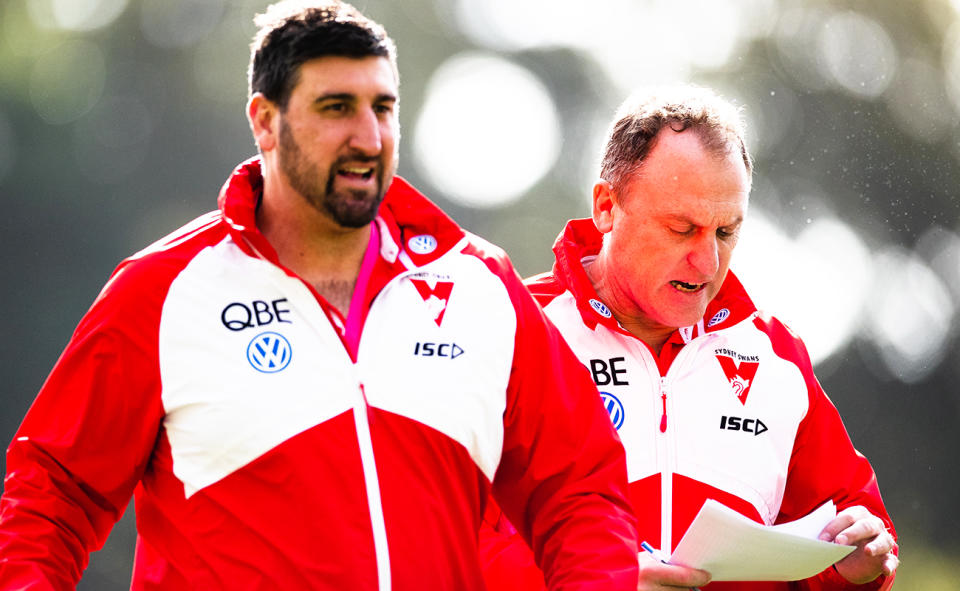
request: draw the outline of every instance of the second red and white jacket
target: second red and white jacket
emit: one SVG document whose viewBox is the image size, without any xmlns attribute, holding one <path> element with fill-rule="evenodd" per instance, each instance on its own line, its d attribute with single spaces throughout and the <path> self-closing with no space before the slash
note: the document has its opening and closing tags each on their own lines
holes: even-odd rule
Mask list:
<svg viewBox="0 0 960 591">
<path fill-rule="evenodd" d="M 707 498 L 712 498 L 758 522 L 770 525 L 800 518 L 831 498 L 840 509 L 862 504 L 894 531 L 868 460 L 854 449 L 836 409 L 819 385 L 803 342 L 779 321 L 758 311 L 732 272 L 698 324 L 675 331 L 658 356 L 646 344 L 622 328 L 594 290 L 582 266 L 598 254 L 603 240 L 591 219 L 570 221 L 554 246 L 556 261 L 552 272 L 529 279 L 527 285 L 582 362 L 591 371 L 601 397 L 626 449 L 631 500 L 638 519 L 640 537 L 669 556 Z M 539 588 L 524 549 L 509 541 L 510 525 L 489 512 L 486 519 L 496 532 L 487 529 L 484 538 L 487 580 L 491 591 Z M 851 585 L 831 567 L 816 577 L 799 582 L 712 583 L 709 590 L 736 589 L 755 591 L 877 589 L 893 583 L 884 576 L 866 585 Z M 530 580 L 523 588 L 514 582 Z"/>
</svg>

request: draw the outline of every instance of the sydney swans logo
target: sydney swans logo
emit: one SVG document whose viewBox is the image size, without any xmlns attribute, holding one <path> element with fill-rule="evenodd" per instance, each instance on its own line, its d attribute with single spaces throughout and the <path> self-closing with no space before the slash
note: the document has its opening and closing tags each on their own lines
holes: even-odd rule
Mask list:
<svg viewBox="0 0 960 591">
<path fill-rule="evenodd" d="M 727 349 L 716 349 L 715 355 L 734 393 L 742 404 L 746 405 L 746 400 L 759 366 L 759 360 L 757 356 L 745 356 Z"/>
<path fill-rule="evenodd" d="M 415 287 L 417 291 L 427 305 L 431 315 L 438 327 L 441 325 L 447 306 L 453 286 L 453 282 L 447 281 L 436 281 L 432 288 L 425 279 L 411 279 L 410 281 Z"/>
</svg>

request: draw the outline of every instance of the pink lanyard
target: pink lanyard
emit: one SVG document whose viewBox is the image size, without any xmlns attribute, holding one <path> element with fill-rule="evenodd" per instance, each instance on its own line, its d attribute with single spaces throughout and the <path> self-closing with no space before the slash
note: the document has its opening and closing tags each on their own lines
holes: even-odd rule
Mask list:
<svg viewBox="0 0 960 591">
<path fill-rule="evenodd" d="M 372 223 L 369 241 L 358 276 L 346 321 L 344 339 L 349 351 L 356 356 L 363 320 L 366 315 L 364 306 L 367 287 L 379 253 L 379 232 L 376 223 Z"/>
</svg>

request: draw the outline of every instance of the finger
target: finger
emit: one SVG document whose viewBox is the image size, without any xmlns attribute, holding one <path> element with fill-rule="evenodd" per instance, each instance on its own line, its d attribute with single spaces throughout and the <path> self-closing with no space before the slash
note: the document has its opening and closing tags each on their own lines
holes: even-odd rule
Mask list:
<svg viewBox="0 0 960 591">
<path fill-rule="evenodd" d="M 897 556 L 893 553 L 889 553 L 885 558 L 882 567 L 882 573 L 887 576 L 891 575 L 895 572 L 899 565 L 899 560 Z"/>
<path fill-rule="evenodd" d="M 827 541 L 834 541 L 835 537 L 842 531 L 850 527 L 858 520 L 871 515 L 864 507 L 857 505 L 845 509 L 836 515 L 837 516 L 826 525 L 819 536 L 819 539 Z"/>
<path fill-rule="evenodd" d="M 657 562 L 640 564 L 640 581 L 648 585 L 654 584 L 677 587 L 696 587 L 705 586 L 710 580 L 709 572 L 677 565 L 670 565 Z"/>
<path fill-rule="evenodd" d="M 891 535 L 886 530 L 868 543 L 864 546 L 864 550 L 868 555 L 875 556 L 881 556 L 894 550 L 897 546 L 895 541 Z"/>
<path fill-rule="evenodd" d="M 642 569 L 645 565 L 654 566 L 652 565 L 664 564 L 661 561 L 648 552 L 639 552 L 638 555 L 638 561 Z"/>
<path fill-rule="evenodd" d="M 862 542 L 870 540 L 886 533 L 885 527 L 882 521 L 877 517 L 872 516 L 862 519 L 860 519 L 853 524 L 836 535 L 834 541 L 839 544 L 850 545 L 856 545 Z"/>
</svg>

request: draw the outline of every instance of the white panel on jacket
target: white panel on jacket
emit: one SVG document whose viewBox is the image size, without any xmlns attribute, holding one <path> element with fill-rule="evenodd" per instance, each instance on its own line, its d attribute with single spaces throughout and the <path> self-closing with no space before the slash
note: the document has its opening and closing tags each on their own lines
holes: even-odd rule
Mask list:
<svg viewBox="0 0 960 591">
<path fill-rule="evenodd" d="M 458 248 L 439 259 L 391 282 L 378 297 L 367 319 L 361 339 L 358 360 L 369 405 L 411 418 L 447 435 L 464 446 L 483 473 L 492 480 L 500 459 L 503 443 L 503 417 L 513 358 L 516 328 L 516 312 L 503 283 L 476 257 L 461 254 Z"/>
<path fill-rule="evenodd" d="M 677 472 L 745 499 L 755 506 L 766 524 L 772 523 L 778 515 L 784 492 L 790 459 L 798 427 L 807 412 L 809 401 L 806 384 L 799 368 L 774 353 L 769 337 L 755 326 L 752 318 L 692 341 L 687 354 L 670 369 L 674 400 L 683 403 L 674 405 L 678 440 Z M 722 363 L 736 370 L 731 379 L 726 375 Z M 732 429 L 734 418 L 739 419 L 739 428 Z M 748 388 L 745 397 L 742 389 L 745 384 Z"/>
<path fill-rule="evenodd" d="M 299 280 L 290 277 L 272 263 L 246 256 L 229 238 L 198 253 L 172 283 L 163 308 L 159 334 L 159 353 L 163 404 L 166 414 L 164 425 L 171 448 L 174 474 L 183 482 L 187 497 L 227 476 L 293 436 L 351 409 L 358 385 L 351 360 L 310 290 Z"/>
<path fill-rule="evenodd" d="M 768 524 L 778 516 L 796 432 L 809 407 L 808 391 L 799 367 L 775 354 L 769 337 L 754 325 L 752 317 L 733 326 L 695 338 L 681 352 L 667 372 L 664 382 L 667 394 L 667 433 L 659 432 L 663 408 L 659 368 L 651 350 L 638 339 L 609 329 L 600 323 L 592 331 L 585 324 L 573 296 L 568 291 L 550 301 L 544 309 L 585 366 L 590 370 L 616 425 L 627 454 L 628 481 L 635 482 L 667 471 L 738 496 L 753 505 Z M 659 458 L 667 458 L 669 465 L 659 465 Z M 746 386 L 748 395 L 739 398 Z"/>
<path fill-rule="evenodd" d="M 626 451 L 628 482 L 634 482 L 658 473 L 657 452 L 661 405 L 659 394 L 659 371 L 651 354 L 646 351 L 646 345 L 638 339 L 615 333 L 599 323 L 593 331 L 585 325 L 575 299 L 570 292 L 565 292 L 548 303 L 544 311 L 556 325 L 583 365 L 589 369 L 608 409 L 618 404 L 620 415 L 614 423 Z"/>
</svg>

